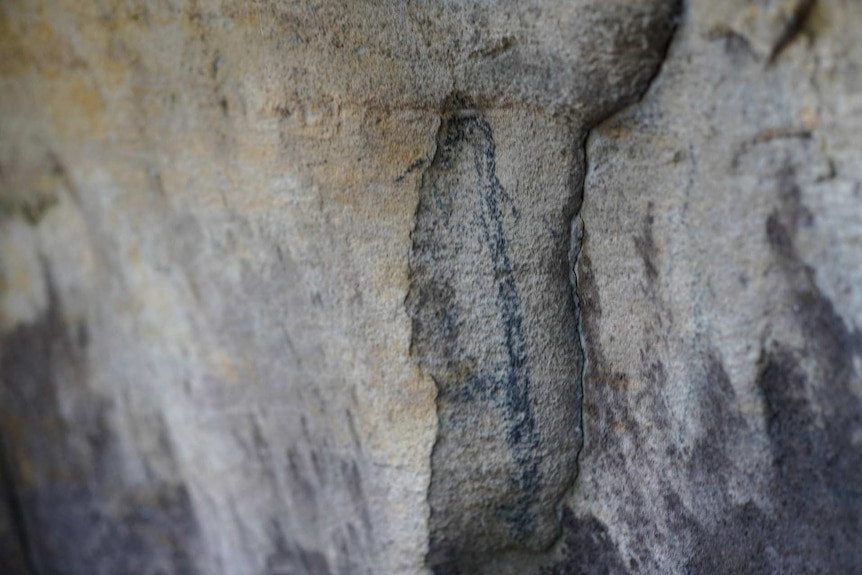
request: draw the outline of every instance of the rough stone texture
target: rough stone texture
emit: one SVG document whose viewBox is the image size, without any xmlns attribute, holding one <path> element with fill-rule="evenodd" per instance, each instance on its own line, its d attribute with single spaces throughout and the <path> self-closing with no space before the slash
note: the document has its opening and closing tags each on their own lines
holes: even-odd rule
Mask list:
<svg viewBox="0 0 862 575">
<path fill-rule="evenodd" d="M 862 569 L 862 394 L 862 197 L 859 165 L 862 83 L 860 75 L 862 4 L 841 1 L 756 3 L 691 1 L 660 75 L 643 101 L 594 131 L 589 144 L 583 218 L 586 230 L 581 267 L 589 371 L 585 383 L 585 440 L 575 505 L 582 522 L 597 520 L 629 573 L 852 573 Z M 785 15 L 804 10 L 798 21 Z"/>
<path fill-rule="evenodd" d="M 141 1 L 4 0 L 0 6 L 0 304 L 0 563 L 9 574 L 482 574 L 850 573 L 862 570 L 862 46 L 862 5 L 853 0 L 525 1 Z"/>
<path fill-rule="evenodd" d="M 542 551 L 558 537 L 557 506 L 574 481 L 581 442 L 580 416 L 582 355 L 577 328 L 577 318 L 569 271 L 569 230 L 576 207 L 576 189 L 584 177 L 580 141 L 573 139 L 569 128 L 557 129 L 547 119 L 531 114 L 505 111 L 484 116 L 446 119 L 442 125 L 435 159 L 424 174 L 414 230 L 408 310 L 413 318 L 412 353 L 437 386 L 438 433 L 431 460 L 432 477 L 429 492 L 432 564 L 463 563 L 513 545 Z M 521 144 L 526 141 L 541 142 L 528 150 Z M 559 166 L 560 158 L 570 158 L 570 163 Z"/>
</svg>

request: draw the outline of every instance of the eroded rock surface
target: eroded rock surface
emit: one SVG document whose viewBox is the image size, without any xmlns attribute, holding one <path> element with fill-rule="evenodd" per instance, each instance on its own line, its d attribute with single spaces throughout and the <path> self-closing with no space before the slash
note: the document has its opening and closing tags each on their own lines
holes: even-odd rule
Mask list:
<svg viewBox="0 0 862 575">
<path fill-rule="evenodd" d="M 437 383 L 438 432 L 431 463 L 431 564 L 454 562 L 514 546 L 542 550 L 552 543 L 558 532 L 557 505 L 574 480 L 580 443 L 580 383 L 582 364 L 575 305 L 568 274 L 568 232 L 583 171 L 578 143 L 567 129 L 557 130 L 533 115 L 507 113 L 444 119 L 435 157 L 424 176 L 414 232 L 408 307 L 413 319 L 412 351 L 421 369 Z M 568 176 L 542 158 L 572 158 Z M 542 133 L 546 144 L 528 151 L 517 144 L 535 139 Z M 505 187 L 497 175 L 497 163 L 506 164 L 509 187 Z M 492 126 L 509 121 L 516 127 L 496 136 Z M 509 176 L 529 180 L 524 186 Z"/>
<path fill-rule="evenodd" d="M 594 131 L 588 147 L 588 170 L 582 214 L 586 231 L 580 274 L 589 367 L 585 382 L 585 442 L 576 497 L 577 529 L 592 530 L 607 550 L 602 559 L 614 573 L 851 573 L 862 566 L 862 494 L 855 479 L 862 472 L 861 281 L 862 275 L 862 201 L 859 165 L 860 90 L 858 33 L 862 11 L 857 3 L 825 0 L 818 2 L 690 2 L 659 78 L 641 102 Z M 571 534 L 574 543 L 586 536 Z"/>
<path fill-rule="evenodd" d="M 0 481 L 0 563 L 13 574 L 80 573 L 322 574 L 847 573 L 862 569 L 862 256 L 862 85 L 862 7 L 851 0 L 408 1 L 94 2 L 8 0 L 0 5 Z"/>
</svg>

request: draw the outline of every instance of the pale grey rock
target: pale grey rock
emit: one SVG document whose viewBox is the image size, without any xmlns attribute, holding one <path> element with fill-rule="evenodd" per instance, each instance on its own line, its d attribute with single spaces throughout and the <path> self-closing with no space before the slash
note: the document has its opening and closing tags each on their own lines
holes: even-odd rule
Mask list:
<svg viewBox="0 0 862 575">
<path fill-rule="evenodd" d="M 860 272 L 862 268 L 862 198 L 858 171 L 859 131 L 859 34 L 862 12 L 858 3 L 823 0 L 796 25 L 792 39 L 770 31 L 775 10 L 792 2 L 690 2 L 658 79 L 640 103 L 593 131 L 589 144 L 583 220 L 586 232 L 580 269 L 589 368 L 584 387 L 585 444 L 573 503 L 579 529 L 595 530 L 622 573 L 851 573 L 862 566 L 862 492 L 856 479 L 862 472 L 862 413 Z"/>
<path fill-rule="evenodd" d="M 0 9 L 0 427 L 3 450 L 0 560 L 14 573 L 391 574 L 432 573 L 849 573 L 862 569 L 862 289 L 861 7 L 851 0 L 794 0 L 434 1 L 81 2 L 8 0 Z"/>
</svg>

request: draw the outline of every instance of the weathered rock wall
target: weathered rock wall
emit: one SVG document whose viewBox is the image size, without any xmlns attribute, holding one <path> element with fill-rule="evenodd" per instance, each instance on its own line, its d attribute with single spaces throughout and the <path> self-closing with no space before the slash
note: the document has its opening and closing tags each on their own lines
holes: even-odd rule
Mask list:
<svg viewBox="0 0 862 575">
<path fill-rule="evenodd" d="M 14 573 L 391 574 L 426 573 L 850 573 L 862 568 L 862 238 L 861 6 L 851 0 L 389 2 L 355 1 L 92 2 L 4 0 L 0 17 L 0 409 L 4 505 L 0 507 L 0 561 Z"/>
<path fill-rule="evenodd" d="M 593 132 L 588 148 L 589 167 L 582 214 L 587 232 L 581 269 L 589 366 L 585 387 L 585 438 L 577 507 L 593 522 L 628 571 L 656 573 L 851 573 L 862 566 L 862 494 L 855 479 L 862 470 L 862 378 L 862 299 L 862 194 L 859 178 L 860 122 L 859 34 L 862 12 L 857 2 L 806 2 L 738 3 L 691 2 L 659 77 L 644 100 Z"/>
</svg>

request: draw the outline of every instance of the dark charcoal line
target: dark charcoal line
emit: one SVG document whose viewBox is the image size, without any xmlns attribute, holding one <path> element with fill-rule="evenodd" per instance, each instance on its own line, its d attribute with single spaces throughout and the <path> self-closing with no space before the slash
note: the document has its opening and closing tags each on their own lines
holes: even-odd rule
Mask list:
<svg viewBox="0 0 862 575">
<path fill-rule="evenodd" d="M 506 190 L 497 179 L 495 143 L 490 123 L 477 112 L 469 114 L 452 113 L 443 117 L 439 131 L 437 152 L 423 180 L 412 238 L 411 285 L 406 304 L 412 319 L 411 354 L 437 385 L 438 435 L 432 452 L 431 505 L 432 539 L 429 563 L 434 569 L 461 569 L 494 550 L 531 545 L 538 528 L 539 512 L 536 508 L 543 494 L 541 439 L 531 399 L 532 380 L 523 305 L 515 276 L 514 256 L 510 243 L 519 216 Z M 487 474 L 495 484 L 489 491 L 462 502 L 456 502 L 462 474 Z M 496 458 L 483 463 L 459 456 L 457 446 L 478 437 L 490 442 Z M 463 290 L 480 290 L 485 295 L 481 310 L 472 309 L 472 295 Z"/>
<path fill-rule="evenodd" d="M 503 227 L 503 215 L 500 205 L 500 199 L 510 199 L 496 176 L 496 150 L 491 127 L 483 117 L 464 120 L 483 133 L 489 145 L 483 150 L 474 149 L 474 161 L 478 179 L 477 184 L 483 188 L 485 205 L 491 221 L 483 218 L 488 245 L 492 247 L 493 268 L 498 281 L 498 306 L 503 317 L 509 365 L 504 388 L 507 426 L 507 443 L 511 447 L 520 472 L 516 480 L 522 499 L 515 504 L 508 519 L 524 538 L 532 529 L 533 518 L 529 509 L 540 483 L 536 450 L 540 446 L 530 402 L 530 372 L 526 354 L 526 343 L 523 331 L 522 306 L 515 282 L 508 246 Z"/>
</svg>

